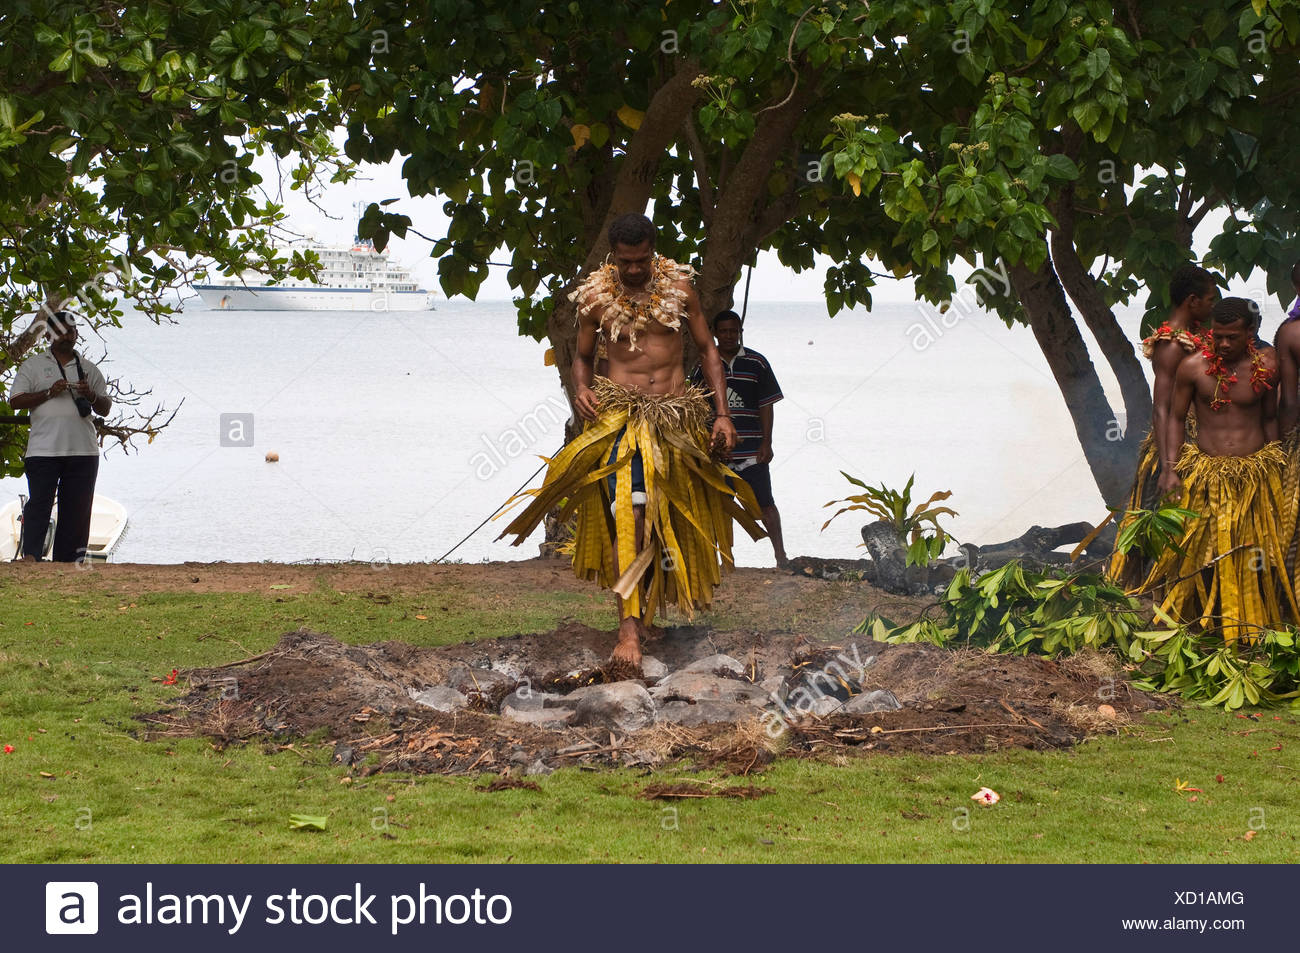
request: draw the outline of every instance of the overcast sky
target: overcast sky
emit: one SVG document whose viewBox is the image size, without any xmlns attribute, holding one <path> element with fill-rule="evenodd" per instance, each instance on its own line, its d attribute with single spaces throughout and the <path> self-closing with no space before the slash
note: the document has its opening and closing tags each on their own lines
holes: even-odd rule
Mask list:
<svg viewBox="0 0 1300 953">
<path fill-rule="evenodd" d="M 447 219 L 440 211 L 445 199 L 434 197 L 410 198 L 400 172 L 401 158 L 382 166 L 365 166 L 351 183 L 329 186 L 321 205 L 331 214 L 327 215 L 307 201 L 301 193 L 288 190 L 287 177 L 282 196 L 273 191 L 277 175 L 273 161 L 263 156 L 255 165 L 272 197 L 283 203 L 288 214 L 287 227 L 328 244 L 350 243 L 355 233 L 355 202 L 371 203 L 394 197 L 400 200 L 386 209 L 410 215 L 415 229 L 437 239 L 445 235 Z M 823 259 L 817 269 L 797 274 L 781 265 L 773 252 L 761 255 L 754 271 L 750 291 L 750 300 L 824 301 L 822 286 L 829 259 Z M 404 240 L 394 237 L 390 245 L 392 257 L 409 267 L 424 285 L 442 295 L 436 276 L 436 261 L 429 257 L 429 242 L 412 235 Z M 912 281 L 883 278 L 873 290 L 873 297 L 880 302 L 913 302 Z M 505 278 L 506 268 L 495 268 L 480 290 L 479 300 L 508 299 L 514 296 Z M 493 260 L 508 261 L 508 256 L 500 252 Z M 743 278 L 736 295 L 738 303 L 743 293 Z"/>
<path fill-rule="evenodd" d="M 397 197 L 398 201 L 387 209 L 410 215 L 415 229 L 436 239 L 444 236 L 448 219 L 440 211 L 445 199 L 434 197 L 410 198 L 400 171 L 402 158 L 381 166 L 364 165 L 353 182 L 329 186 L 322 203 L 329 215 L 312 205 L 301 193 L 288 190 L 287 166 L 282 195 L 271 194 L 285 205 L 288 227 L 327 244 L 346 244 L 353 240 L 357 215 L 352 205 L 357 202 L 369 203 Z M 819 255 L 816 269 L 797 274 L 781 265 L 774 253 L 763 253 L 752 275 L 750 301 L 823 301 L 823 279 L 830 260 Z M 442 295 L 437 281 L 436 262 L 429 257 L 430 243 L 413 235 L 404 240 L 393 237 L 390 246 L 392 256 L 410 269 L 424 286 Z M 915 299 L 911 279 L 898 280 L 887 277 L 877 279 L 872 298 L 879 303 L 912 303 Z M 1267 311 L 1280 308 L 1275 301 L 1267 301 L 1265 277 L 1259 270 L 1246 282 L 1233 282 L 1229 293 L 1255 298 Z M 495 268 L 480 290 L 478 300 L 507 300 L 514 296 L 505 278 L 506 267 Z M 1226 209 L 1206 216 L 1196 231 L 1195 249 L 1198 255 L 1206 254 L 1209 240 L 1220 230 L 1227 215 Z M 255 164 L 268 190 L 273 190 L 278 175 L 273 160 L 262 156 Z M 959 282 L 970 270 L 962 261 L 953 266 Z M 744 277 L 735 292 L 738 306 L 742 299 Z M 1146 296 L 1141 292 L 1130 304 L 1140 307 Z M 508 261 L 508 255 L 499 251 L 493 260 Z"/>
</svg>

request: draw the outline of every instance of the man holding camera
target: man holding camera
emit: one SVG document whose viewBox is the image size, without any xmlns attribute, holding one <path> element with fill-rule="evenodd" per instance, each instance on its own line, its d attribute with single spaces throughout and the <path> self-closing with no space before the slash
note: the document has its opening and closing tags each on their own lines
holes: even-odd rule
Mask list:
<svg viewBox="0 0 1300 953">
<path fill-rule="evenodd" d="M 85 559 L 100 451 L 91 412 L 106 416 L 112 405 L 102 372 L 73 349 L 78 337 L 74 315 L 60 310 L 46 319 L 49 349 L 25 360 L 16 372 L 9 403 L 14 410 L 30 410 L 30 429 L 24 463 L 30 495 L 23 514 L 23 559 L 40 559 L 57 493 L 59 516 L 52 552 L 53 561 L 74 562 Z"/>
</svg>

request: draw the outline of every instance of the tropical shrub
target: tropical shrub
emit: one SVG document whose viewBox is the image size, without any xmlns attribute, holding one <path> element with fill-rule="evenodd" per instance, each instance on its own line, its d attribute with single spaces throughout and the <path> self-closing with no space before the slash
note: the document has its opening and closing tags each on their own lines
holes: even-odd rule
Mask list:
<svg viewBox="0 0 1300 953">
<path fill-rule="evenodd" d="M 957 516 L 951 508 L 933 504 L 951 497 L 951 491 L 937 491 L 925 502 L 913 507 L 911 493 L 915 477 L 913 473 L 901 492 L 883 486 L 872 487 L 842 471 L 842 475 L 852 484 L 863 489 L 862 493 L 826 503 L 825 507 L 841 504 L 849 504 L 836 511 L 823 525 L 822 530 L 826 529 L 834 519 L 843 513 L 858 510 L 865 510 L 891 526 L 907 552 L 906 565 L 927 566 L 940 556 L 952 538 L 938 523 L 939 516 Z"/>
</svg>

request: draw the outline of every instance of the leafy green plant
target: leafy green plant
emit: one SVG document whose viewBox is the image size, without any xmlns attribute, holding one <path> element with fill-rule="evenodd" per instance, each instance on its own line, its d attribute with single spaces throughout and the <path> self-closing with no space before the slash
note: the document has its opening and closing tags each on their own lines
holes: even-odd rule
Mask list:
<svg viewBox="0 0 1300 953">
<path fill-rule="evenodd" d="M 941 646 L 965 645 L 1008 654 L 1056 656 L 1072 654 L 1084 648 L 1114 651 L 1124 658 L 1138 688 L 1178 694 L 1232 710 L 1247 705 L 1271 705 L 1300 700 L 1300 640 L 1295 629 L 1263 630 L 1234 644 L 1226 644 L 1219 633 L 1197 631 L 1156 610 L 1156 617 L 1167 628 L 1153 629 L 1140 610 L 1140 603 L 1103 577 L 1092 573 L 1029 570 L 1014 561 L 977 579 L 966 569 L 959 571 L 937 605 L 943 618 L 924 618 L 908 625 L 897 625 L 877 614 L 870 615 L 854 631 L 888 643 L 926 642 Z"/>
<path fill-rule="evenodd" d="M 879 641 L 896 642 L 924 641 L 939 645 L 960 644 L 1011 654 L 1070 654 L 1086 647 L 1098 649 L 1113 644 L 1126 654 L 1135 634 L 1145 627 L 1137 601 L 1099 575 L 1090 573 L 1055 574 L 1027 569 L 1017 561 L 1013 561 L 974 580 L 969 569 L 959 570 L 940 601 L 945 620 L 924 619 L 907 626 L 894 626 L 880 616 L 869 616 L 856 631 L 869 634 Z"/>
<path fill-rule="evenodd" d="M 1148 559 L 1156 559 L 1168 549 L 1181 553 L 1178 542 L 1183 537 L 1188 521 L 1200 517 L 1197 513 L 1169 503 L 1161 505 L 1153 509 L 1134 509 L 1125 512 L 1123 526 L 1116 539 L 1115 550 L 1121 553 L 1127 553 L 1135 547 Z"/>
<path fill-rule="evenodd" d="M 1192 632 L 1185 626 L 1175 626 L 1168 630 L 1138 633 L 1134 657 L 1144 656 L 1156 663 L 1152 672 L 1135 680 L 1137 686 L 1144 689 L 1176 692 L 1188 698 L 1205 699 L 1210 704 L 1233 710 L 1248 705 L 1275 705 L 1300 698 L 1300 647 L 1295 629 L 1262 630 L 1251 639 L 1228 645 L 1217 635 Z"/>
<path fill-rule="evenodd" d="M 823 525 L 822 530 L 826 529 L 834 519 L 843 513 L 856 510 L 865 510 L 891 526 L 907 550 L 906 565 L 928 565 L 940 556 L 952 537 L 938 523 L 939 517 L 946 515 L 956 517 L 957 513 L 948 507 L 933 504 L 951 497 L 951 491 L 937 491 L 926 501 L 913 507 L 911 493 L 915 477 L 913 473 L 901 492 L 887 488 L 883 483 L 877 487 L 868 485 L 841 470 L 842 475 L 852 484 L 863 489 L 863 493 L 826 503 L 825 507 L 841 504 L 849 504 L 836 511 Z"/>
</svg>

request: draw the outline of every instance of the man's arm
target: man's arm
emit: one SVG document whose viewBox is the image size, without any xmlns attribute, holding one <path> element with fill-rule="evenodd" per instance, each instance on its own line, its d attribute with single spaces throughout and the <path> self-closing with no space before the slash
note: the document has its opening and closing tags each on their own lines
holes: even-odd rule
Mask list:
<svg viewBox="0 0 1300 953">
<path fill-rule="evenodd" d="M 762 440 L 755 460 L 760 464 L 769 463 L 773 458 L 772 442 L 774 417 L 773 410 L 774 404 L 769 403 L 760 407 L 760 419 L 762 430 Z"/>
<path fill-rule="evenodd" d="M 1297 389 L 1300 385 L 1300 372 L 1298 372 L 1295 350 L 1300 334 L 1300 322 L 1293 322 L 1280 330 L 1277 336 L 1276 351 L 1279 375 L 1278 393 L 1279 397 L 1278 421 L 1280 433 L 1286 435 L 1295 427 L 1300 416 L 1300 401 L 1297 394 Z"/>
<path fill-rule="evenodd" d="M 597 332 L 599 325 L 597 316 L 590 311 L 584 313 L 579 311 L 579 326 L 575 353 L 571 367 L 575 391 L 574 401 L 580 415 L 586 420 L 595 420 L 598 415 L 598 402 L 591 388 L 594 377 L 594 360 Z"/>
<path fill-rule="evenodd" d="M 102 381 L 98 384 L 93 384 L 88 380 L 84 382 L 79 382 L 79 393 L 91 401 L 92 411 L 101 416 L 106 416 L 112 408 L 112 401 L 106 392 L 106 385 Z"/>
<path fill-rule="evenodd" d="M 1184 439 L 1183 423 L 1172 427 L 1170 423 L 1171 414 L 1170 410 L 1177 370 L 1186 354 L 1177 342 L 1162 341 L 1155 344 L 1152 359 L 1154 372 L 1152 430 L 1162 468 L 1165 461 L 1172 457 L 1175 462 Z"/>
<path fill-rule="evenodd" d="M 28 374 L 24 374 L 21 368 L 16 375 L 8 403 L 13 410 L 30 410 L 61 394 L 68 386 L 65 380 L 59 379 L 47 389 L 38 388 Z"/>
<path fill-rule="evenodd" d="M 759 411 L 762 430 L 762 440 L 756 459 L 759 464 L 769 463 L 774 457 L 772 446 L 774 421 L 774 403 L 784 398 L 769 364 L 764 358 L 760 378 L 761 390 Z"/>
<path fill-rule="evenodd" d="M 1279 418 L 1278 413 L 1279 391 L 1277 386 L 1264 391 L 1261 396 L 1263 415 L 1263 427 L 1266 439 L 1271 442 L 1279 439 Z M 1277 355 L 1275 349 L 1269 348 L 1261 351 L 1261 361 L 1264 367 L 1271 369 L 1276 373 L 1278 368 Z"/>
<path fill-rule="evenodd" d="M 731 420 L 727 397 L 726 381 L 721 360 L 703 314 L 697 294 L 688 281 L 683 280 L 682 284 L 687 292 L 685 302 L 689 330 L 700 354 L 700 365 L 705 380 L 713 392 L 716 414 L 712 436 L 715 447 L 720 441 L 728 453 L 735 447 L 736 431 Z"/>
<path fill-rule="evenodd" d="M 1193 357 L 1181 362 L 1176 373 L 1173 392 L 1169 409 L 1171 432 L 1176 426 L 1180 431 L 1185 430 L 1186 418 L 1193 401 L 1198 373 L 1202 362 L 1197 358 Z M 1159 492 L 1163 495 L 1178 489 L 1183 484 L 1176 470 L 1177 452 L 1181 452 L 1181 441 L 1176 448 L 1170 444 L 1169 451 L 1174 456 L 1161 458 L 1158 486 Z"/>
</svg>

